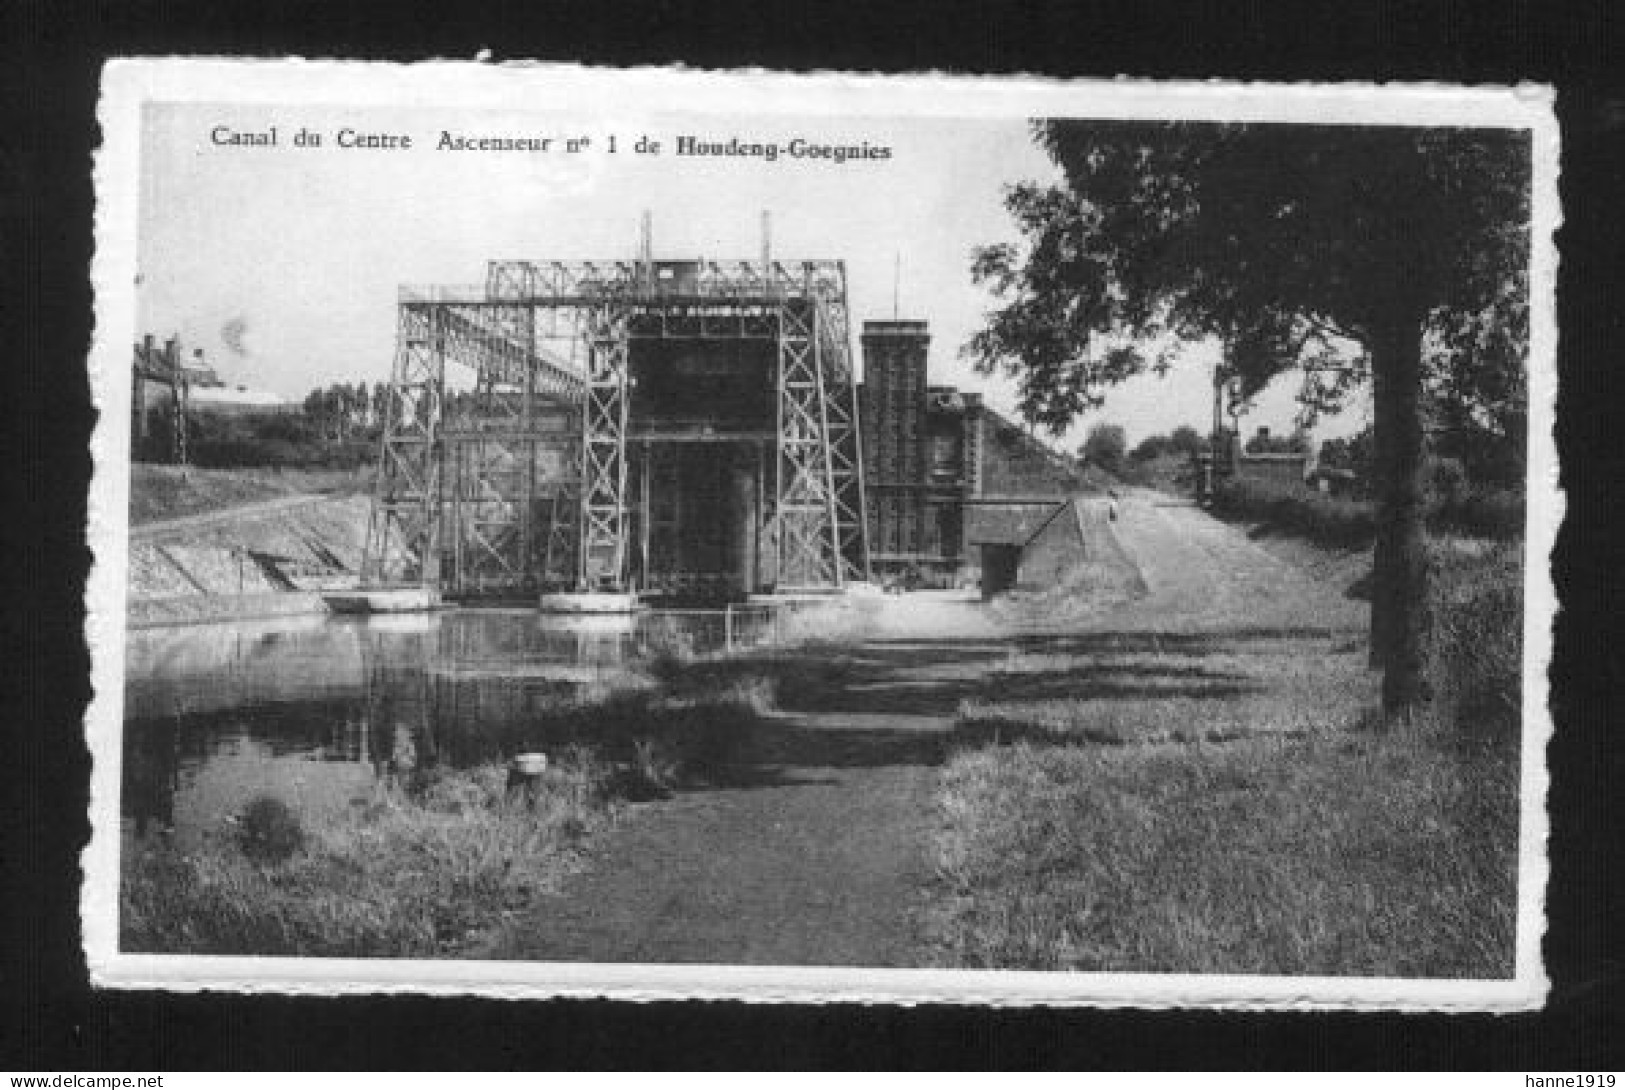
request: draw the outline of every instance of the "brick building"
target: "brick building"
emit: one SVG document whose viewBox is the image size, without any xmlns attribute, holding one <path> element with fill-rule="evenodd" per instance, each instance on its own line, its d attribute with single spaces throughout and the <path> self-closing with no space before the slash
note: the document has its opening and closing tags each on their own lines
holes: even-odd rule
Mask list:
<svg viewBox="0 0 1625 1090">
<path fill-rule="evenodd" d="M 1079 467 L 985 404 L 981 395 L 928 381 L 929 330 L 922 320 L 865 321 L 861 335 L 865 377 L 859 393 L 863 433 L 871 566 L 877 580 L 917 579 L 925 585 L 946 586 L 973 577 L 979 562 L 966 528 L 1010 517 L 1047 517 L 1074 492 L 1084 487 Z"/>
</svg>

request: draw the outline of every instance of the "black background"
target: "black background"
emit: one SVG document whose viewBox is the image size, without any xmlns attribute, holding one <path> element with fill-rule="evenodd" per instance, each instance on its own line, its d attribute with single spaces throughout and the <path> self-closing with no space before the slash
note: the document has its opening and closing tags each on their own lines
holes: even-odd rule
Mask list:
<svg viewBox="0 0 1625 1090">
<path fill-rule="evenodd" d="M 5 966 L 0 975 L 0 1070 L 37 1071 L 250 1068 L 664 1067 L 1481 1068 L 1551 1073 L 1624 1068 L 1621 871 L 1614 864 L 1624 780 L 1616 601 L 1624 550 L 1610 545 L 1608 515 L 1622 452 L 1617 414 L 1625 288 L 1617 274 L 1625 240 L 1625 58 L 1615 4 L 1450 2 L 994 3 L 755 4 L 455 3 L 68 4 L 13 0 L 0 16 L 5 125 L 0 140 L 0 313 L 6 321 L 0 564 L 3 575 L 0 747 Z M 900 71 L 1292 80 L 1535 81 L 1557 85 L 1564 145 L 1561 230 L 1559 449 L 1570 510 L 1558 542 L 1559 621 L 1555 664 L 1550 929 L 1544 950 L 1554 989 L 1545 1012 L 1502 1017 L 759 1006 L 731 1003 L 482 1002 L 395 998 L 333 1000 L 91 991 L 86 981 L 78 928 L 78 852 L 85 841 L 88 761 L 78 730 L 89 689 L 81 594 L 90 558 L 83 535 L 91 411 L 85 361 L 91 329 L 92 158 L 99 65 L 114 55 L 286 55 L 379 59 L 472 58 L 482 48 L 503 59 L 817 70 Z"/>
</svg>

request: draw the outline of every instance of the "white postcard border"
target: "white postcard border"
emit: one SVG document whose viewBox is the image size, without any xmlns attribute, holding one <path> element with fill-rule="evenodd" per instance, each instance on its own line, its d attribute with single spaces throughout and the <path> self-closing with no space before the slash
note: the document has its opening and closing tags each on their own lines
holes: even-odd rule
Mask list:
<svg viewBox="0 0 1625 1090">
<path fill-rule="evenodd" d="M 1289 85 L 913 75 L 785 74 L 454 62 L 403 65 L 224 59 L 119 59 L 105 69 L 99 118 L 105 140 L 96 160 L 95 334 L 89 369 L 97 411 L 87 534 L 95 556 L 85 592 L 94 695 L 85 722 L 90 749 L 92 838 L 82 857 L 84 945 L 93 983 L 104 987 L 258 991 L 322 995 L 391 992 L 519 998 L 574 996 L 638 1000 L 733 998 L 769 1002 L 933 1002 L 1014 1005 L 1432 1010 L 1517 1010 L 1540 1005 L 1548 986 L 1540 954 L 1547 875 L 1546 746 L 1550 736 L 1547 675 L 1556 602 L 1549 561 L 1564 508 L 1554 441 L 1558 136 L 1548 87 L 1468 88 L 1437 85 Z M 1527 128 L 1533 136 L 1530 374 L 1520 875 L 1515 978 L 1505 981 L 1471 981 L 621 964 L 211 957 L 124 954 L 117 951 L 118 810 L 128 536 L 129 346 L 135 339 L 134 295 L 141 111 L 146 103 L 305 104 L 600 113 L 618 103 L 658 101 L 662 110 L 737 114 L 747 92 L 750 112 L 802 116 L 988 118 L 1048 116 Z"/>
</svg>

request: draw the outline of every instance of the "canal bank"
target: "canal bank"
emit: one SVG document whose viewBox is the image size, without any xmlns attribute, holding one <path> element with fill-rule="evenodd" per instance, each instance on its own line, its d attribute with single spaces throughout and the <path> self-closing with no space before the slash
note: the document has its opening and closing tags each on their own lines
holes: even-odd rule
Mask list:
<svg viewBox="0 0 1625 1090">
<path fill-rule="evenodd" d="M 130 628 L 258 618 L 325 612 L 322 591 L 353 585 L 359 575 L 371 501 L 364 494 L 285 496 L 227 509 L 144 523 L 130 528 L 127 582 L 127 622 Z"/>
<path fill-rule="evenodd" d="M 466 952 L 471 932 L 496 924 L 502 912 L 530 902 L 580 863 L 584 845 L 620 819 L 629 804 L 738 774 L 740 746 L 772 694 L 752 681 L 751 656 L 780 657 L 766 642 L 827 639 L 844 620 L 801 614 L 777 626 L 752 611 L 647 613 L 625 618 L 553 618 L 528 610 L 480 609 L 382 617 L 295 617 L 145 629 L 130 633 L 127 649 L 121 814 L 125 947 L 156 952 L 437 955 Z M 504 789 L 506 765 L 519 752 L 545 754 L 550 771 L 535 799 L 514 799 Z M 267 836 L 255 814 L 277 813 L 285 857 L 254 856 Z M 416 871 L 436 887 L 431 897 L 399 876 Z M 444 886 L 462 874 L 474 887 Z M 413 913 L 433 926 L 415 930 Z"/>
</svg>

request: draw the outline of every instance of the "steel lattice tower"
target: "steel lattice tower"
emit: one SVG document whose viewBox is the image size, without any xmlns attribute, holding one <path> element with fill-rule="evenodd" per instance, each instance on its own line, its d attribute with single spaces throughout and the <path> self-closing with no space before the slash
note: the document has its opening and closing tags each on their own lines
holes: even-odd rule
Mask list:
<svg viewBox="0 0 1625 1090">
<path fill-rule="evenodd" d="M 665 482 L 676 467 L 660 455 L 686 444 L 753 443 L 762 454 L 761 504 L 753 507 L 755 589 L 828 590 L 869 576 L 864 484 L 843 264 L 837 261 L 765 262 L 644 262 L 495 261 L 482 286 L 401 289 L 396 350 L 363 571 L 367 585 L 424 584 L 462 595 L 556 589 L 624 591 L 651 587 L 661 576 L 651 565 L 651 535 L 666 532 L 671 497 L 651 496 L 653 478 Z M 773 407 L 759 435 L 713 435 L 710 427 L 679 433 L 638 417 L 633 408 L 632 352 L 639 343 L 708 346 L 771 354 Z"/>
</svg>

